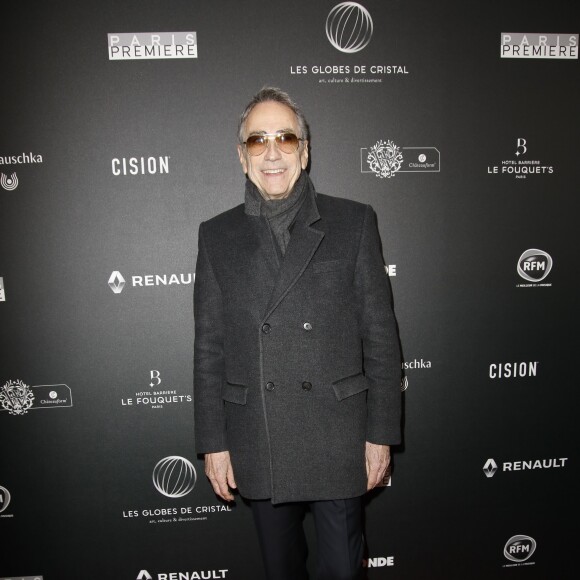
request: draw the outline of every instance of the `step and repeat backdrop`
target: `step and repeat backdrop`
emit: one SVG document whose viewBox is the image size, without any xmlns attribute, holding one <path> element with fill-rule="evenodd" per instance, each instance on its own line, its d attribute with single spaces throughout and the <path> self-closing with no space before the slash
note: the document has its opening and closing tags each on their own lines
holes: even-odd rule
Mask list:
<svg viewBox="0 0 580 580">
<path fill-rule="evenodd" d="M 245 104 L 265 83 L 287 90 L 303 108 L 312 131 L 310 175 L 318 191 L 371 204 L 377 214 L 403 350 L 404 444 L 394 449 L 391 482 L 366 498 L 367 579 L 570 578 L 578 566 L 573 537 L 577 482 L 578 240 L 579 21 L 573 0 L 480 2 L 415 0 L 307 1 L 252 0 L 62 1 L 5 5 L 0 22 L 3 81 L 0 114 L 0 578 L 55 580 L 189 580 L 200 579 L 259 580 L 264 578 L 250 511 L 241 497 L 228 506 L 214 496 L 193 445 L 193 288 L 199 223 L 243 201 L 244 178 L 236 153 L 237 120 Z M 315 554 L 313 523 L 308 516 L 305 525 Z"/>
</svg>

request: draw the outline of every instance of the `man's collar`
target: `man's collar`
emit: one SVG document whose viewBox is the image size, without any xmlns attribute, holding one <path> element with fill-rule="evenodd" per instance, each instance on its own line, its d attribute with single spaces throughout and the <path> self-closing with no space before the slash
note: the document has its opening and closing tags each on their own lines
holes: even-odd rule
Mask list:
<svg viewBox="0 0 580 580">
<path fill-rule="evenodd" d="M 313 185 L 307 173 L 303 170 L 294 187 L 295 189 L 303 187 L 307 188 L 305 201 L 299 213 L 306 218 L 306 214 L 305 210 L 308 208 L 308 219 L 312 219 L 309 224 L 320 219 L 315 201 L 316 193 Z M 245 189 L 245 214 L 252 216 L 260 216 L 261 210 L 262 197 L 256 186 L 251 180 L 247 178 Z"/>
</svg>

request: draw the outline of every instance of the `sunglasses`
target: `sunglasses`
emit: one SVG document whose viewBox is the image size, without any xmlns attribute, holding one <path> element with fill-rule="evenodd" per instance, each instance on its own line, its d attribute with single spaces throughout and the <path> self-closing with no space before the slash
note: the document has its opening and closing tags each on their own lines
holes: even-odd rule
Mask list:
<svg viewBox="0 0 580 580">
<path fill-rule="evenodd" d="M 288 132 L 278 132 L 271 134 L 262 134 L 250 135 L 245 142 L 242 142 L 250 156 L 259 156 L 267 150 L 269 140 L 274 140 L 278 149 L 286 154 L 294 153 L 298 148 L 301 141 L 305 139 L 298 138 L 294 133 Z"/>
</svg>

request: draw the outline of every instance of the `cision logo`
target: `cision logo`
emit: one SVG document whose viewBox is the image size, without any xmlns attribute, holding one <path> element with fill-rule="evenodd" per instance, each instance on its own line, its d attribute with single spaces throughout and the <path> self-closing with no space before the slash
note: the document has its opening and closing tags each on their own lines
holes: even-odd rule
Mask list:
<svg viewBox="0 0 580 580">
<path fill-rule="evenodd" d="M 482 469 L 487 478 L 492 478 L 498 470 L 504 473 L 512 473 L 521 471 L 536 470 L 542 470 L 565 467 L 568 458 L 562 458 L 536 459 L 525 460 L 507 461 L 501 462 L 501 469 L 493 458 L 489 458 L 485 463 Z"/>
<path fill-rule="evenodd" d="M 526 157 L 528 152 L 528 145 L 527 138 L 516 138 L 516 145 L 512 151 L 515 158 L 509 158 L 502 160 L 499 164 L 487 166 L 487 173 L 490 175 L 499 175 L 510 176 L 519 179 L 527 179 L 528 176 L 547 175 L 552 175 L 555 171 L 554 166 L 543 162 L 537 159 L 529 159 Z"/>
<path fill-rule="evenodd" d="M 192 393 L 178 394 L 178 389 L 171 384 L 167 385 L 159 370 L 155 369 L 149 371 L 149 376 L 150 380 L 149 385 L 150 390 L 142 390 L 136 391 L 134 397 L 121 398 L 121 405 L 124 407 L 136 407 L 156 409 L 163 409 L 166 405 L 175 406 L 181 404 L 191 404 L 193 400 Z M 191 390 L 190 386 L 187 390 Z"/>
<path fill-rule="evenodd" d="M 501 33 L 500 58 L 548 59 L 578 59 L 578 34 L 565 34 L 531 33 L 511 32 L 509 33 Z"/>
<path fill-rule="evenodd" d="M 0 390 L 0 411 L 7 411 L 12 415 L 22 416 L 26 414 L 32 409 L 47 409 L 59 407 L 73 407 L 72 400 L 71 389 L 65 384 L 29 386 L 20 380 L 8 380 Z"/>
<path fill-rule="evenodd" d="M 494 379 L 502 379 L 524 377 L 536 377 L 539 361 L 529 361 L 527 362 L 521 362 L 493 363 L 489 365 L 489 378 Z"/>
<path fill-rule="evenodd" d="M 505 558 L 514 563 L 512 564 L 506 564 L 502 567 L 510 567 L 524 565 L 533 565 L 535 562 L 528 562 L 535 551 L 537 545 L 535 540 L 530 536 L 518 534 L 519 535 L 512 536 L 505 544 L 503 552 Z"/>
<path fill-rule="evenodd" d="M 132 275 L 130 278 L 131 282 L 130 286 L 134 288 L 154 287 L 178 285 L 191 285 L 195 279 L 195 273 L 182 273 L 178 274 L 162 274 Z M 120 294 L 126 285 L 126 281 L 123 275 L 118 271 L 113 271 L 109 277 L 108 284 L 111 290 L 116 294 Z"/>
<path fill-rule="evenodd" d="M 373 146 L 360 149 L 361 173 L 374 173 L 376 177 L 381 179 L 394 177 L 396 173 L 419 172 L 440 172 L 440 153 L 436 147 L 400 147 L 390 140 L 380 139 Z"/>
<path fill-rule="evenodd" d="M 198 58 L 196 32 L 190 31 L 186 32 L 162 32 L 140 33 L 108 33 L 108 48 L 109 60 L 169 59 L 185 59 Z"/>
<path fill-rule="evenodd" d="M 155 175 L 160 174 L 169 174 L 169 162 L 170 156 L 150 156 L 148 157 L 131 157 L 113 158 L 111 163 L 112 173 L 115 176 Z"/>
<path fill-rule="evenodd" d="M 528 249 L 522 253 L 517 263 L 517 271 L 520 276 L 529 283 L 525 284 L 517 284 L 516 287 L 551 287 L 552 283 L 541 283 L 549 274 L 553 265 L 553 261 L 550 255 L 545 251 L 537 249 Z"/>
</svg>

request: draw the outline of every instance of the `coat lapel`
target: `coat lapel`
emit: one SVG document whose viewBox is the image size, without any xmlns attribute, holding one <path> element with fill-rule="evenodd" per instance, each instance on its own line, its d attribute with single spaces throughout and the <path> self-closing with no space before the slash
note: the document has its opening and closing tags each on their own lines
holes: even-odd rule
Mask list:
<svg viewBox="0 0 580 580">
<path fill-rule="evenodd" d="M 324 236 L 323 232 L 310 226 L 320 219 L 314 196 L 314 191 L 310 183 L 310 190 L 296 218 L 288 246 L 273 290 L 266 311 L 264 319 L 266 319 L 282 300 L 299 278 L 307 266 L 321 242 Z"/>
</svg>

